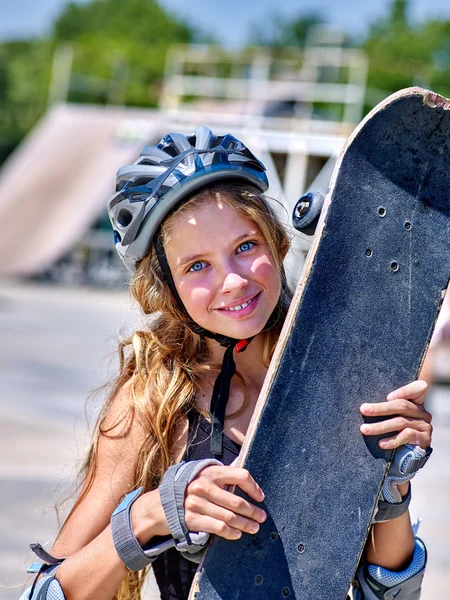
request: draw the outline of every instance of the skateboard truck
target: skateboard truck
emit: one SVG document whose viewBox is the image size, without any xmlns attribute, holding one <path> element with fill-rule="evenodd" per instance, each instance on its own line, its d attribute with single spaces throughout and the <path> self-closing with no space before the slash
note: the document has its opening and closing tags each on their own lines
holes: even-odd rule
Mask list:
<svg viewBox="0 0 450 600">
<path fill-rule="evenodd" d="M 317 191 L 313 191 L 302 195 L 295 205 L 292 216 L 293 226 L 299 231 L 309 236 L 314 235 L 315 231 L 324 202 L 325 196 L 323 193 Z"/>
</svg>

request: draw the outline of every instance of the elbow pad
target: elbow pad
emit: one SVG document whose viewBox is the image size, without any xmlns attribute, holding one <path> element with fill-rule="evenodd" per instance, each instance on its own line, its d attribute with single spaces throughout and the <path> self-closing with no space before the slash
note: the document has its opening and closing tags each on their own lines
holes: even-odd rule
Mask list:
<svg viewBox="0 0 450 600">
<path fill-rule="evenodd" d="M 359 569 L 357 575 L 357 581 L 359 588 L 354 595 L 355 600 L 405 600 L 419 600 L 421 593 L 421 586 L 424 574 L 427 558 L 427 554 L 425 545 L 419 538 L 415 538 L 415 545 L 412 560 L 408 568 L 399 572 L 395 572 L 376 565 L 368 564 L 363 564 Z"/>
<path fill-rule="evenodd" d="M 55 574 L 60 565 L 66 558 L 57 558 L 48 553 L 39 543 L 31 543 L 30 548 L 43 563 L 34 563 L 28 568 L 27 572 L 36 574 L 33 584 L 22 594 L 19 600 L 66 600 L 63 590 L 58 580 L 56 579 Z"/>
<path fill-rule="evenodd" d="M 60 584 L 54 575 L 49 574 L 49 572 L 54 572 L 57 568 L 52 568 L 43 575 L 39 581 L 31 586 L 21 595 L 20 600 L 66 600 L 64 593 Z"/>
</svg>

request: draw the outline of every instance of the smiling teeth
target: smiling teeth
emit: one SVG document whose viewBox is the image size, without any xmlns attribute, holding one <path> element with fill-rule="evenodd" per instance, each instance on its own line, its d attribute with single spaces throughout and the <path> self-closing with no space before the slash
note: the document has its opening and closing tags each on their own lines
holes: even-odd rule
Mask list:
<svg viewBox="0 0 450 600">
<path fill-rule="evenodd" d="M 224 308 L 224 310 L 229 311 L 239 311 L 243 309 L 249 305 L 254 299 L 255 298 L 251 298 L 250 300 L 240 305 L 234 307 Z"/>
</svg>

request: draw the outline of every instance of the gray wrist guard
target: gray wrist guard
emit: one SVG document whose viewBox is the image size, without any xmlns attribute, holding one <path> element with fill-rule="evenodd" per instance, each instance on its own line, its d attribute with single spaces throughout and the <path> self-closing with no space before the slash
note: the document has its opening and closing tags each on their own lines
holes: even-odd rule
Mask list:
<svg viewBox="0 0 450 600">
<path fill-rule="evenodd" d="M 173 547 L 182 552 L 188 558 L 194 562 L 199 562 L 201 558 L 200 553 L 206 546 L 210 535 L 203 532 L 195 533 L 188 532 L 184 520 L 184 497 L 186 487 L 204 467 L 211 465 L 223 465 L 220 461 L 213 459 L 204 459 L 175 465 L 169 468 L 165 474 L 159 489 L 161 501 L 170 530 L 173 537 L 156 545 L 151 545 L 151 541 L 143 548 L 134 535 L 131 522 L 131 506 L 143 491 L 142 487 L 126 495 L 113 513 L 111 519 L 111 526 L 114 545 L 119 556 L 129 570 L 136 571 L 142 569 L 151 564 L 162 553 Z"/>
<path fill-rule="evenodd" d="M 140 545 L 133 532 L 131 521 L 131 508 L 133 503 L 140 495 L 145 488 L 141 487 L 125 496 L 121 503 L 116 508 L 111 517 L 111 528 L 114 545 L 119 556 L 129 570 L 136 571 L 144 568 L 150 564 L 163 552 L 170 548 L 173 544 L 172 540 L 165 541 L 159 544 L 149 547 L 144 548 Z"/>
<path fill-rule="evenodd" d="M 408 568 L 399 572 L 390 571 L 377 565 L 363 564 L 359 569 L 357 575 L 357 580 L 358 586 L 353 595 L 354 600 L 393 600 L 419 600 L 421 592 L 421 586 L 424 574 L 427 558 L 426 548 L 423 542 L 419 538 L 415 538 L 415 542 L 414 553 L 410 564 Z"/>
<path fill-rule="evenodd" d="M 418 446 L 413 446 L 408 444 L 399 447 L 396 451 L 385 481 L 383 485 L 380 498 L 373 522 L 384 522 L 399 517 L 408 510 L 411 498 L 411 488 L 403 499 L 397 486 L 410 481 L 415 475 L 427 462 L 432 452 L 432 447 L 426 451 Z"/>
<path fill-rule="evenodd" d="M 186 488 L 202 469 L 210 465 L 217 465 L 224 466 L 221 462 L 215 459 L 204 459 L 200 460 L 180 463 L 169 468 L 166 472 L 159 488 L 161 501 L 170 531 L 173 537 L 174 545 L 177 549 L 183 553 L 185 557 L 194 562 L 199 562 L 201 558 L 201 553 L 205 548 L 209 539 L 209 534 L 202 532 L 193 533 L 188 531 L 184 519 L 184 501 Z"/>
</svg>

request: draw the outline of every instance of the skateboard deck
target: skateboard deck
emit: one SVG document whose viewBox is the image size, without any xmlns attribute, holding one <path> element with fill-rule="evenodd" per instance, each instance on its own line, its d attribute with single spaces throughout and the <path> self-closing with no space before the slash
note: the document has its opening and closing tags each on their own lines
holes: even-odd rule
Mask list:
<svg viewBox="0 0 450 600">
<path fill-rule="evenodd" d="M 214 537 L 194 579 L 190 600 L 272 600 L 285 598 L 307 600 L 344 600 L 358 565 L 392 454 L 378 448 L 379 438 L 362 436 L 359 429 L 363 419 L 358 407 L 364 402 L 383 402 L 389 392 L 415 379 L 421 367 L 450 275 L 450 101 L 419 88 L 409 88 L 392 95 L 374 109 L 355 130 L 339 157 L 317 228 L 316 235 L 257 404 L 240 457 L 240 465 L 247 468 L 265 492 L 263 507 L 269 516 L 256 535 L 244 535 L 237 542 Z"/>
</svg>

